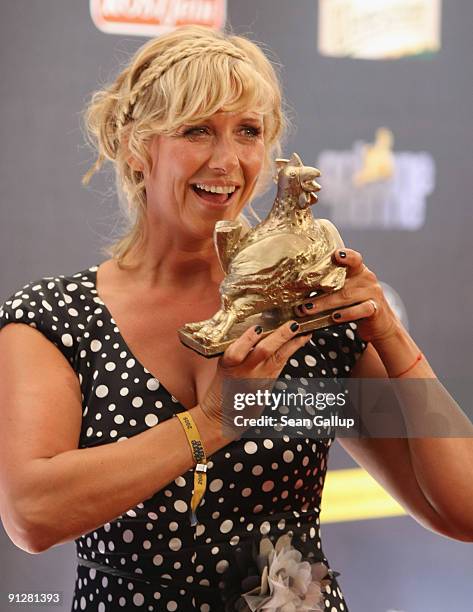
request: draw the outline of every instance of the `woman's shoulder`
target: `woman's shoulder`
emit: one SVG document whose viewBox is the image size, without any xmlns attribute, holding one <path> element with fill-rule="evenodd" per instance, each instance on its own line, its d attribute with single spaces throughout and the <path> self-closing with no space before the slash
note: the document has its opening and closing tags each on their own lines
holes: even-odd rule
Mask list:
<svg viewBox="0 0 473 612">
<path fill-rule="evenodd" d="M 72 274 L 61 274 L 54 276 L 45 276 L 39 279 L 29 282 L 9 296 L 0 306 L 0 329 L 11 323 L 23 323 L 35 328 L 42 333 L 59 348 L 72 362 L 74 344 L 85 324 L 87 312 L 91 307 L 91 302 L 99 301 L 97 297 L 95 277 L 98 266 L 92 266 Z"/>
<path fill-rule="evenodd" d="M 6 299 L 0 307 L 0 318 L 8 320 L 12 314 L 14 319 L 22 318 L 24 311 L 32 312 L 37 311 L 38 313 L 51 312 L 56 309 L 66 308 L 86 293 L 93 293 L 95 289 L 95 279 L 98 266 L 95 265 L 70 275 L 61 274 L 54 276 L 46 276 L 29 282 L 13 293 Z"/>
</svg>

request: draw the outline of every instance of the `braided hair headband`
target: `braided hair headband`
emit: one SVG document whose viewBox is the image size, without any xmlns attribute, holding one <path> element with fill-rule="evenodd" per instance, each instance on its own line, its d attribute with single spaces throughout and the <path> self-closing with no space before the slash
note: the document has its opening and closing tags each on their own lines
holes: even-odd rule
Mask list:
<svg viewBox="0 0 473 612">
<path fill-rule="evenodd" d="M 193 56 L 200 56 L 209 53 L 220 53 L 244 61 L 248 61 L 248 57 L 235 46 L 232 50 L 227 44 L 217 43 L 211 44 L 207 43 L 204 45 L 200 44 L 184 49 L 179 53 L 174 53 L 166 59 L 160 56 L 161 64 L 157 67 L 152 64 L 143 70 L 138 81 L 131 90 L 127 101 L 118 114 L 117 119 L 117 126 L 122 129 L 127 122 L 131 120 L 136 102 L 141 93 L 173 66 L 183 60 Z"/>
</svg>

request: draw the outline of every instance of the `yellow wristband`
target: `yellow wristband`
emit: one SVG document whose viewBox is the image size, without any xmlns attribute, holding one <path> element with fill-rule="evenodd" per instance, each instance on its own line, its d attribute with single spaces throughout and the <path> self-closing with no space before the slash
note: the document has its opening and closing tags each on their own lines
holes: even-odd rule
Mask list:
<svg viewBox="0 0 473 612">
<path fill-rule="evenodd" d="M 207 460 L 204 447 L 197 427 L 191 415 L 187 410 L 176 414 L 182 425 L 188 439 L 195 464 L 194 475 L 194 488 L 191 503 L 191 525 L 194 526 L 198 523 L 196 515 L 196 510 L 206 490 L 207 478 L 206 472 L 207 470 Z"/>
</svg>

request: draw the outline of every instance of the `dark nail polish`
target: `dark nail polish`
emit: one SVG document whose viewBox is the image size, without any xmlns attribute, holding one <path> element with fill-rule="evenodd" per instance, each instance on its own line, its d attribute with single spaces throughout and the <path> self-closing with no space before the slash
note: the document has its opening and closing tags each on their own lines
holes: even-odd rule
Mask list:
<svg viewBox="0 0 473 612">
<path fill-rule="evenodd" d="M 309 303 L 304 304 L 305 308 L 310 309 L 312 309 L 314 305 L 313 304 L 312 302 L 307 302 Z"/>
<path fill-rule="evenodd" d="M 261 334 L 263 330 L 263 329 L 260 325 L 256 325 L 254 330 L 256 333 L 257 334 Z"/>
<path fill-rule="evenodd" d="M 297 322 L 293 322 L 290 327 L 291 331 L 296 332 L 299 328 L 300 327 L 298 323 Z"/>
<path fill-rule="evenodd" d="M 340 314 L 342 313 L 337 313 L 339 312 L 333 314 L 333 316 L 334 319 L 340 319 L 342 315 Z"/>
<path fill-rule="evenodd" d="M 345 251 L 341 250 L 339 252 L 339 257 L 343 258 L 347 258 L 345 257 L 347 256 Z"/>
</svg>

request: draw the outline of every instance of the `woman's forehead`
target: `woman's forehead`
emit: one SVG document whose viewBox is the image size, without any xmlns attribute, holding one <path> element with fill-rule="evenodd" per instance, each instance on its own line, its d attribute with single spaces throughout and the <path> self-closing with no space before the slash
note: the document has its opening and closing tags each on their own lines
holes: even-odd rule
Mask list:
<svg viewBox="0 0 473 612">
<path fill-rule="evenodd" d="M 264 113 L 253 111 L 247 109 L 237 110 L 226 110 L 222 109 L 210 114 L 195 118 L 190 120 L 189 123 L 199 123 L 202 121 L 216 122 L 217 123 L 223 121 L 252 121 L 258 123 L 263 123 L 264 119 Z"/>
<path fill-rule="evenodd" d="M 243 119 L 262 121 L 264 117 L 263 113 L 246 109 L 236 110 L 226 110 L 222 109 L 208 116 L 208 120 L 217 119 L 215 120 L 224 119 L 234 119 L 238 120 Z"/>
</svg>

